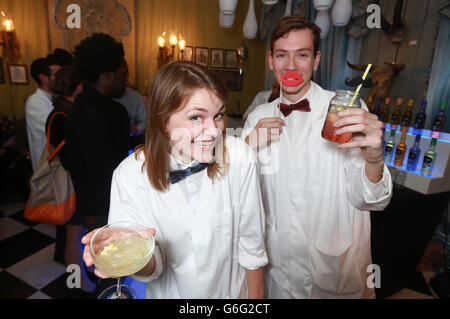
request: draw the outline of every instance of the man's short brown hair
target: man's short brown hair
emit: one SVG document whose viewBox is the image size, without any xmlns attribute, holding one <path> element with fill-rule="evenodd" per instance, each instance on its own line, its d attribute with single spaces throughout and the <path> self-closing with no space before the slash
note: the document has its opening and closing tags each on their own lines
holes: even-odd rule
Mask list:
<svg viewBox="0 0 450 319">
<path fill-rule="evenodd" d="M 290 32 L 294 30 L 310 29 L 313 35 L 314 47 L 314 57 L 319 49 L 320 41 L 320 36 L 321 30 L 316 24 L 311 21 L 301 18 L 297 16 L 283 16 L 277 23 L 272 33 L 270 38 L 271 44 L 270 51 L 273 52 L 274 42 L 288 34 Z"/>
</svg>

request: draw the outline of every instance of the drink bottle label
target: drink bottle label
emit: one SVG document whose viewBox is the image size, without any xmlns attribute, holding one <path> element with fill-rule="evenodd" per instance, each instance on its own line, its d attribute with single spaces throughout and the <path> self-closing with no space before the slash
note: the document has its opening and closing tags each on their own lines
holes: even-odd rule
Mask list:
<svg viewBox="0 0 450 319">
<path fill-rule="evenodd" d="M 435 131 L 440 130 L 441 122 L 442 121 L 438 118 L 434 120 L 432 126 L 432 131 Z"/>
<path fill-rule="evenodd" d="M 417 156 L 414 152 L 410 152 L 408 158 L 408 163 L 409 161 L 413 161 L 415 160 Z"/>
<path fill-rule="evenodd" d="M 424 127 L 425 118 L 424 117 L 422 114 L 421 114 L 417 115 L 417 116 L 416 120 L 414 124 L 414 128 L 421 129 Z"/>
<path fill-rule="evenodd" d="M 401 156 L 403 154 L 403 150 L 399 149 L 397 149 L 396 152 L 396 156 Z"/>
<path fill-rule="evenodd" d="M 424 161 L 423 159 L 424 166 L 426 165 L 427 167 L 430 166 L 433 160 L 433 158 L 429 156 L 425 155 L 427 156 L 424 156 Z"/>
<path fill-rule="evenodd" d="M 406 115 L 403 119 L 402 124 L 402 126 L 406 126 L 409 122 L 410 118 L 407 116 Z"/>
</svg>

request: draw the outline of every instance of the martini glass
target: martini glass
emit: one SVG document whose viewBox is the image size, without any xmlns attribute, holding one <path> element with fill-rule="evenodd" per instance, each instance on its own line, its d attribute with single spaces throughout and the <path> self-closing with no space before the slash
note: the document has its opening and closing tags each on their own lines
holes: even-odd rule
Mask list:
<svg viewBox="0 0 450 319">
<path fill-rule="evenodd" d="M 153 254 L 155 243 L 154 237 L 148 232 L 144 226 L 131 222 L 117 222 L 106 225 L 96 232 L 92 238 L 90 244 L 91 253 L 94 258 L 94 265 L 99 272 L 108 277 L 117 278 L 117 284 L 106 289 L 101 293 L 98 299 L 136 299 L 136 294 L 132 288 L 121 283 L 122 277 L 131 275 L 139 271 L 147 265 Z"/>
</svg>

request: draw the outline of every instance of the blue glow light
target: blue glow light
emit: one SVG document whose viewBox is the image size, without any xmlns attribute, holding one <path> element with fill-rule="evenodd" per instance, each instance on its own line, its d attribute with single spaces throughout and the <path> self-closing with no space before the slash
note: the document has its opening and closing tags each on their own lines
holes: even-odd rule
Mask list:
<svg viewBox="0 0 450 319">
<path fill-rule="evenodd" d="M 450 140 L 447 140 L 439 138 L 438 137 L 437 141 L 445 143 L 450 143 Z M 431 140 L 432 138 L 430 136 L 422 135 L 421 139 L 422 138 L 423 138 Z M 408 131 L 407 135 L 414 137 L 418 134 L 409 133 Z M 391 131 L 390 129 L 386 128 L 386 131 Z M 389 132 L 388 136 L 390 134 Z"/>
</svg>

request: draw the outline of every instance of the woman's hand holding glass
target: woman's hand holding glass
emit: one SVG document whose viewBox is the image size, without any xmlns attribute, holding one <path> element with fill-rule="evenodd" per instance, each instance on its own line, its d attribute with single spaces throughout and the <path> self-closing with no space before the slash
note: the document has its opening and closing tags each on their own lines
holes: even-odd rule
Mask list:
<svg viewBox="0 0 450 319">
<path fill-rule="evenodd" d="M 92 239 L 98 231 L 102 230 L 103 234 L 97 234 L 95 241 L 95 247 L 102 247 L 103 251 L 108 249 L 103 247 L 111 247 L 110 243 L 126 236 L 130 236 L 129 231 L 125 230 L 119 228 L 112 231 L 107 231 L 103 228 L 99 228 L 94 230 L 87 234 L 82 238 L 82 242 L 85 246 L 84 249 L 83 258 L 88 268 L 95 264 L 95 255 L 92 253 L 99 248 L 91 248 Z M 146 240 L 151 239 L 152 241 L 156 233 L 154 229 L 150 228 L 146 229 L 142 229 L 134 234 L 139 234 L 140 237 Z M 117 276 L 110 274 L 105 270 L 103 274 L 96 266 L 95 272 L 96 276 L 103 279 L 112 278 L 117 278 Z M 152 255 L 148 263 L 153 263 L 154 256 Z"/>
</svg>

